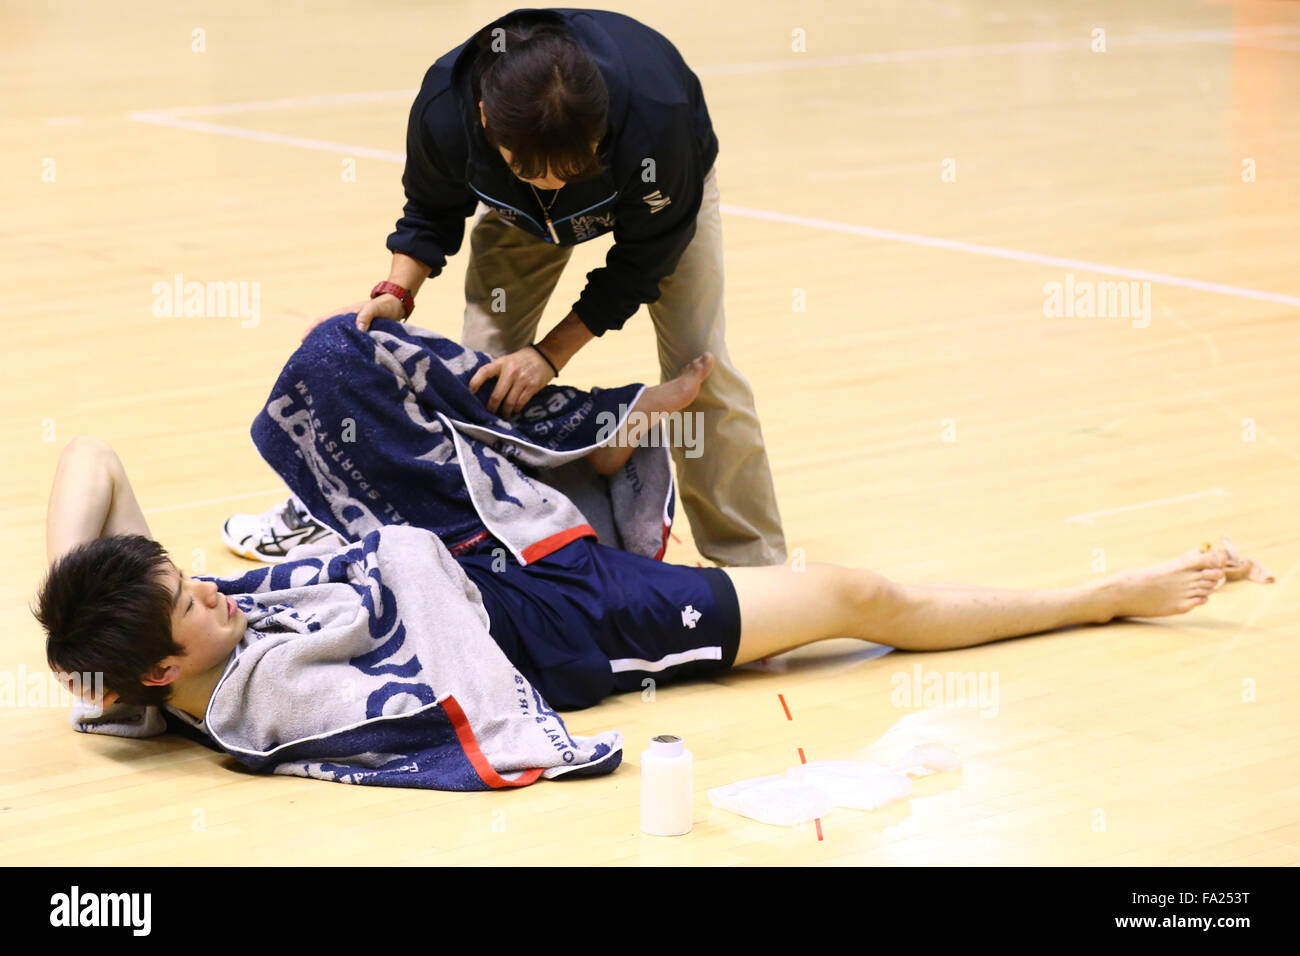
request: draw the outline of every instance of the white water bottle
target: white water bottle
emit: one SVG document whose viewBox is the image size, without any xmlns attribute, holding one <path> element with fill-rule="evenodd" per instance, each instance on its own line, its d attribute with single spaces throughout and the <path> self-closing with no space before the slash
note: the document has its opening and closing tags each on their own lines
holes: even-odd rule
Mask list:
<svg viewBox="0 0 1300 956">
<path fill-rule="evenodd" d="M 687 834 L 692 827 L 693 804 L 692 753 L 685 748 L 681 738 L 673 735 L 659 735 L 651 738 L 649 749 L 641 752 L 641 827 L 648 835 L 673 836 Z"/>
</svg>

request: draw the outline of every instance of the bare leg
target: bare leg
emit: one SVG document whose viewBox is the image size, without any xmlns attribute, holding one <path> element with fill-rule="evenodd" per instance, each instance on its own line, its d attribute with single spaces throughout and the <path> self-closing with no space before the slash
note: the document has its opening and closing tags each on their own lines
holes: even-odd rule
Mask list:
<svg viewBox="0 0 1300 956">
<path fill-rule="evenodd" d="M 787 566 L 725 569 L 736 589 L 740 605 L 742 633 L 737 665 L 764 658 L 819 640 L 845 637 L 862 639 L 907 650 L 935 650 L 959 648 L 1081 624 L 1101 624 L 1119 617 L 1153 617 L 1184 613 L 1207 601 L 1210 594 L 1226 580 L 1239 579 L 1224 549 L 1191 553 L 1161 565 L 1122 573 L 1073 588 L 1032 590 L 897 584 L 870 570 L 814 563 L 799 572 Z"/>
<path fill-rule="evenodd" d="M 598 473 L 608 475 L 617 472 L 626 462 L 639 442 L 661 419 L 663 414 L 678 411 L 685 408 L 693 402 L 698 394 L 702 383 L 714 367 L 714 356 L 707 352 L 694 360 L 675 378 L 661 384 L 646 388 L 631 409 L 634 414 L 629 416 L 620 428 L 604 445 L 587 456 L 587 460 Z"/>
</svg>

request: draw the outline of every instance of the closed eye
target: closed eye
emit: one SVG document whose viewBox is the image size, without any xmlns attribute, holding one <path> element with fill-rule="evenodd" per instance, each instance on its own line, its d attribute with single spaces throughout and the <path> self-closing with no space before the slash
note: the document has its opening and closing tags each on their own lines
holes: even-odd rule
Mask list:
<svg viewBox="0 0 1300 956">
<path fill-rule="evenodd" d="M 182 616 L 187 616 L 194 604 L 194 600 L 191 594 L 189 602 Z M 183 582 L 185 578 L 182 572 L 180 575 L 180 580 Z"/>
</svg>

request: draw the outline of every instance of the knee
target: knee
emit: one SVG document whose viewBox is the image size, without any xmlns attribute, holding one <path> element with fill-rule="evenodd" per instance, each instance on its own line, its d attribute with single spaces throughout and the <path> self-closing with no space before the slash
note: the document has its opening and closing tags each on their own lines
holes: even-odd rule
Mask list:
<svg viewBox="0 0 1300 956">
<path fill-rule="evenodd" d="M 897 609 L 902 597 L 900 589 L 886 577 L 869 569 L 846 568 L 840 582 L 842 597 L 846 605 L 852 609 L 855 621 L 879 621 L 885 619 Z"/>
</svg>

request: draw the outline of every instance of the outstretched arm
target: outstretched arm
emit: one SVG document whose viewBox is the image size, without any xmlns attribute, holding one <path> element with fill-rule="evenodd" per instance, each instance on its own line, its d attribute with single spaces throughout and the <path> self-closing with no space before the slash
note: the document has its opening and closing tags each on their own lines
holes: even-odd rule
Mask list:
<svg viewBox="0 0 1300 956">
<path fill-rule="evenodd" d="M 75 438 L 63 449 L 56 471 L 47 512 L 47 557 L 51 563 L 78 545 L 100 537 L 117 534 L 138 534 L 151 537 L 151 533 L 119 458 L 110 445 L 99 438 L 83 435 Z"/>
</svg>

